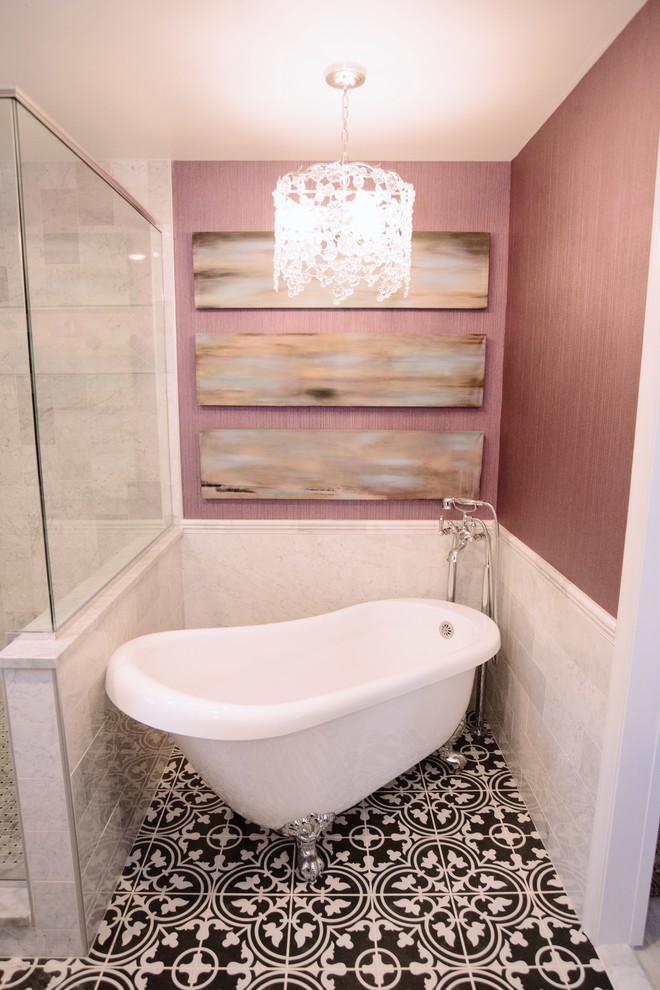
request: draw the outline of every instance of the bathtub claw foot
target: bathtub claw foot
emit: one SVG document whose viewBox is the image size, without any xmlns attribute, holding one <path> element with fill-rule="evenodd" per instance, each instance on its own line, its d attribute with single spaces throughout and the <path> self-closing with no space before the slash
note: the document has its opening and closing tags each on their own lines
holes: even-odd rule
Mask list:
<svg viewBox="0 0 660 990">
<path fill-rule="evenodd" d="M 282 827 L 281 832 L 286 836 L 295 838 L 297 847 L 297 873 L 305 882 L 314 882 L 323 871 L 325 865 L 317 847 L 317 841 L 319 837 L 332 823 L 335 817 L 333 813 L 312 814 L 295 820 Z"/>
<path fill-rule="evenodd" d="M 440 748 L 439 753 L 440 759 L 449 766 L 450 772 L 455 773 L 460 772 L 467 766 L 467 759 L 464 755 L 452 750 L 450 745 L 448 744 Z"/>
</svg>

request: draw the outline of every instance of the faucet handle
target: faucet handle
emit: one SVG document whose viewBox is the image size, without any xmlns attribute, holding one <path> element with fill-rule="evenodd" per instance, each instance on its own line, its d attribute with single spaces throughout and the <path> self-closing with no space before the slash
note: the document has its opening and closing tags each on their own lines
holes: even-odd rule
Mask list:
<svg viewBox="0 0 660 990">
<path fill-rule="evenodd" d="M 439 535 L 455 534 L 457 531 L 456 526 L 454 522 L 450 520 L 445 520 L 444 515 L 440 515 L 439 520 Z"/>
</svg>

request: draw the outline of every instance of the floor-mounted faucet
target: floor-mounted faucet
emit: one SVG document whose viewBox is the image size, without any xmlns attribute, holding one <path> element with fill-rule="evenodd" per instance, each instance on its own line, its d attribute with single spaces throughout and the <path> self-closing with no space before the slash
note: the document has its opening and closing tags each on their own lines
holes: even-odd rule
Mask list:
<svg viewBox="0 0 660 990">
<path fill-rule="evenodd" d="M 447 592 L 447 600 L 455 602 L 457 562 L 459 553 L 470 543 L 484 540 L 485 556 L 482 585 L 481 611 L 497 622 L 495 591 L 494 569 L 499 531 L 497 516 L 494 508 L 490 503 L 478 500 L 449 497 L 443 499 L 443 510 L 453 510 L 461 513 L 461 517 L 458 521 L 445 519 L 444 515 L 440 515 L 440 534 L 452 536 L 452 543 L 447 558 L 449 564 Z M 478 668 L 477 675 L 476 710 L 476 736 L 481 737 L 484 733 L 484 722 L 486 667 L 485 663 Z M 493 520 L 493 530 L 492 535 L 483 519 L 475 515 L 478 508 L 483 508 L 489 511 Z"/>
</svg>

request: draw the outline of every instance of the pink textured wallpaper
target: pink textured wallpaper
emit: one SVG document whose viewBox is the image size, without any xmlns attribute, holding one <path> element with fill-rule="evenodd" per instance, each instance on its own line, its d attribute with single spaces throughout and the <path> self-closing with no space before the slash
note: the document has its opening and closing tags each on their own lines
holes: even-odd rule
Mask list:
<svg viewBox="0 0 660 990">
<path fill-rule="evenodd" d="M 485 438 L 481 493 L 488 501 L 495 501 L 499 452 L 499 432 L 506 286 L 510 165 L 506 163 L 384 163 L 416 186 L 414 226 L 417 230 L 486 231 L 491 233 L 489 305 L 484 311 L 264 310 L 198 311 L 194 310 L 191 236 L 194 231 L 245 231 L 273 230 L 273 188 L 280 174 L 299 167 L 301 162 L 174 162 L 173 171 L 174 233 L 184 516 L 190 518 L 304 518 L 417 519 L 438 517 L 440 504 L 434 501 L 234 500 L 203 501 L 200 494 L 198 431 L 203 428 L 341 428 L 447 430 L 484 430 Z M 194 336 L 198 332 L 271 332 L 476 333 L 488 334 L 484 407 L 477 409 L 254 408 L 199 407 L 196 402 Z"/>
<path fill-rule="evenodd" d="M 660 0 L 650 0 L 512 163 L 509 289 L 498 507 L 503 524 L 609 612 L 616 615 L 626 521 L 649 256 L 651 217 L 660 126 Z"/>
</svg>

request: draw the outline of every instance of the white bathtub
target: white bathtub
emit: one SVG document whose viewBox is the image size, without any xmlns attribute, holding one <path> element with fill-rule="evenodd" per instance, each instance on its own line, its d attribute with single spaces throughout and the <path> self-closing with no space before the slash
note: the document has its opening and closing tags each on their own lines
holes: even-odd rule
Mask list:
<svg viewBox="0 0 660 990">
<path fill-rule="evenodd" d="M 499 630 L 490 618 L 468 607 L 433 599 L 396 599 L 359 604 L 316 617 L 264 625 L 162 632 L 141 637 L 122 645 L 111 658 L 106 677 L 107 694 L 120 709 L 143 723 L 170 732 L 191 763 L 234 810 L 253 822 L 276 829 L 309 815 L 342 812 L 450 739 L 467 709 L 476 667 L 497 653 L 500 643 Z M 453 632 L 446 639 L 440 629 L 448 622 Z"/>
</svg>

